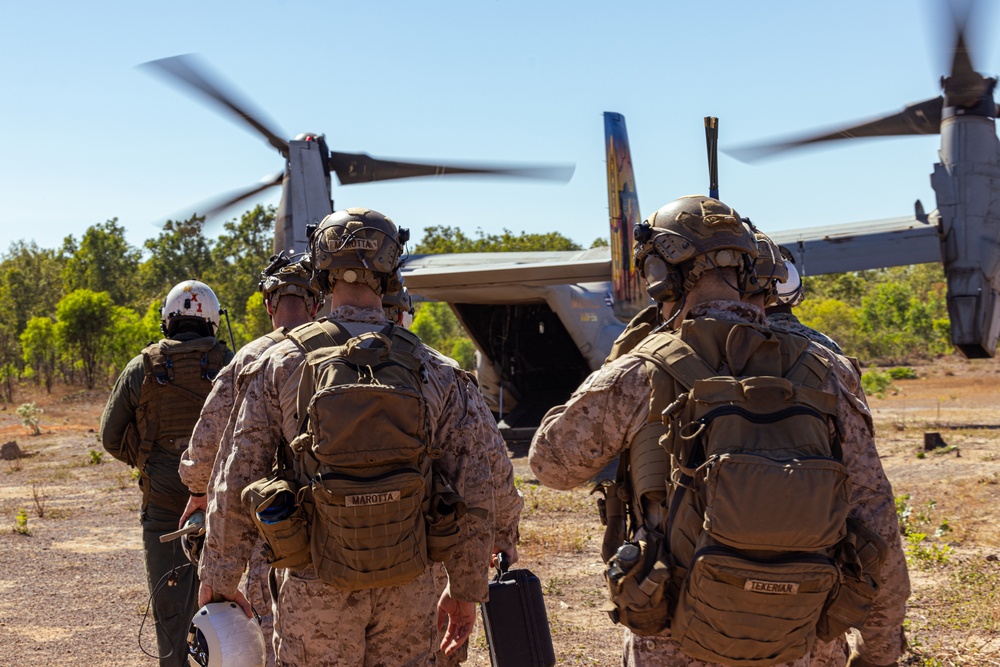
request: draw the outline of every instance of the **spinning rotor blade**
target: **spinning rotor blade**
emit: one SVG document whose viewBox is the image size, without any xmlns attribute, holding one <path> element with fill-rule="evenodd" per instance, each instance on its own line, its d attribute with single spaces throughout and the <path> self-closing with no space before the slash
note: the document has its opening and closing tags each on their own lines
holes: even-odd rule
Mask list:
<svg viewBox="0 0 1000 667">
<path fill-rule="evenodd" d="M 473 165 L 441 165 L 384 160 L 372 157 L 364 153 L 350 153 L 330 152 L 330 169 L 335 172 L 342 185 L 407 178 L 449 175 L 486 175 L 521 178 L 552 180 L 568 182 L 575 169 L 575 165 L 523 166 Z"/>
<path fill-rule="evenodd" d="M 226 209 L 263 191 L 275 186 L 281 185 L 284 175 L 283 171 L 264 178 L 258 184 L 244 191 L 235 191 L 208 202 L 208 208 L 201 213 L 209 220 Z"/>
<path fill-rule="evenodd" d="M 814 136 L 771 143 L 753 145 L 723 151 L 740 161 L 750 162 L 762 159 L 792 149 L 812 144 L 846 139 L 869 137 L 936 134 L 940 131 L 944 98 L 941 96 L 909 105 L 901 112 L 839 130 Z"/>
<path fill-rule="evenodd" d="M 955 2 L 950 4 L 953 32 L 950 69 L 950 73 L 940 80 L 948 106 L 967 107 L 975 106 L 991 84 L 991 80 L 984 77 L 974 69 L 966 40 L 966 30 L 971 14 L 971 6 L 967 7 L 964 15 L 959 15 Z"/>
<path fill-rule="evenodd" d="M 266 138 L 268 142 L 284 156 L 288 156 L 288 143 L 266 125 L 264 121 L 266 117 L 249 103 L 239 99 L 239 96 L 220 83 L 221 79 L 218 75 L 211 75 L 208 66 L 198 60 L 194 55 L 188 54 L 151 61 L 140 65 L 160 75 L 185 85 L 220 105 Z"/>
</svg>

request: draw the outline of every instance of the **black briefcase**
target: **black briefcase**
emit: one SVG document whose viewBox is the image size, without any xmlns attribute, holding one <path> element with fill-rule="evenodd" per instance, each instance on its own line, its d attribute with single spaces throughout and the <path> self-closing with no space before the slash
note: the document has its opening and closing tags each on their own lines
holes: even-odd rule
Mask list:
<svg viewBox="0 0 1000 667">
<path fill-rule="evenodd" d="M 480 606 L 489 650 L 492 667 L 553 667 L 555 663 L 554 651 L 539 579 L 527 569 L 509 570 L 507 555 L 501 552 L 496 576 L 489 586 L 489 600 Z"/>
</svg>

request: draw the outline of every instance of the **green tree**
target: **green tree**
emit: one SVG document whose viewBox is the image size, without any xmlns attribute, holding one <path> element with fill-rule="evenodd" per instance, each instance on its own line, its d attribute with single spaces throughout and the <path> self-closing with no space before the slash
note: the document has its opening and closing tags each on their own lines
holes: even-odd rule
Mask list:
<svg viewBox="0 0 1000 667">
<path fill-rule="evenodd" d="M 51 318 L 46 316 L 30 318 L 20 337 L 20 341 L 24 360 L 32 370 L 36 377 L 44 383 L 47 393 L 51 393 L 57 361 L 55 326 Z"/>
<path fill-rule="evenodd" d="M 144 320 L 132 309 L 121 306 L 114 306 L 110 331 L 105 352 L 107 366 L 117 371 L 123 369 L 130 359 L 136 355 L 150 341 Z"/>
<path fill-rule="evenodd" d="M 796 315 L 803 324 L 826 334 L 839 344 L 842 348 L 852 354 L 856 354 L 861 344 L 861 338 L 858 332 L 858 311 L 842 301 L 831 298 L 809 299 L 805 300 L 797 310 Z"/>
<path fill-rule="evenodd" d="M 138 299 L 139 291 L 135 277 L 139 269 L 141 254 L 139 250 L 128 243 L 124 236 L 124 227 L 118 224 L 117 217 L 100 224 L 94 225 L 87 229 L 78 245 L 73 235 L 64 240 L 63 253 L 66 258 L 62 274 L 64 289 L 67 294 L 76 290 L 84 289 L 93 292 L 107 292 L 113 303 L 120 305 L 130 305 Z"/>
<path fill-rule="evenodd" d="M 557 232 L 538 234 L 523 232 L 517 235 L 506 228 L 501 235 L 487 234 L 480 229 L 476 232 L 476 238 L 470 238 L 456 227 L 446 226 L 433 226 L 425 229 L 424 237 L 414 250 L 420 254 L 433 254 L 471 252 L 502 252 L 580 250 L 581 246 Z"/>
<path fill-rule="evenodd" d="M 258 206 L 242 214 L 239 221 L 230 221 L 225 224 L 226 233 L 219 238 L 212 249 L 212 269 L 206 272 L 205 281 L 216 293 L 223 308 L 227 308 L 234 319 L 240 321 L 245 317 L 247 300 L 258 288 L 259 274 L 267 265 L 272 254 L 275 208 Z"/>
<path fill-rule="evenodd" d="M 167 220 L 159 236 L 145 241 L 144 246 L 149 254 L 140 267 L 140 277 L 146 294 L 156 297 L 166 294 L 172 286 L 186 279 L 205 280 L 205 276 L 212 266 L 212 242 L 203 235 L 205 217 L 194 215 L 186 221 Z"/>
<path fill-rule="evenodd" d="M 96 292 L 85 289 L 77 289 L 64 296 L 57 305 L 56 339 L 62 352 L 76 360 L 82 370 L 87 388 L 92 390 L 100 373 L 105 370 L 108 362 L 110 349 L 109 340 L 113 334 L 115 321 L 115 306 L 110 295 L 106 292 Z"/>
<path fill-rule="evenodd" d="M 454 358 L 466 369 L 471 369 L 474 364 L 474 346 L 466 336 L 460 323 L 448 304 L 441 302 L 427 302 L 418 305 L 411 328 L 423 341 L 432 347 Z"/>
<path fill-rule="evenodd" d="M 51 316 L 55 311 L 55 307 L 63 293 L 62 277 L 63 261 L 55 250 L 42 249 L 35 242 L 15 241 L 0 262 L 0 274 L 5 284 L 10 287 L 11 306 L 16 310 L 17 329 L 20 334 L 30 318 L 38 316 Z"/>
</svg>

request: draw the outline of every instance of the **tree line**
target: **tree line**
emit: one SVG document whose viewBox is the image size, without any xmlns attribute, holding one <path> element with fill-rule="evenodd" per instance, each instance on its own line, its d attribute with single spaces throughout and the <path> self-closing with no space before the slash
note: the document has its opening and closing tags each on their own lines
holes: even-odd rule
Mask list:
<svg viewBox="0 0 1000 667">
<path fill-rule="evenodd" d="M 198 279 L 210 285 L 227 311 L 237 348 L 271 329 L 257 286 L 258 274 L 271 257 L 275 208 L 258 206 L 223 224 L 223 233 L 215 239 L 205 236 L 205 218 L 195 215 L 184 221 L 168 221 L 157 236 L 136 247 L 126 240 L 124 227 L 114 218 L 87 228 L 78 239 L 70 234 L 59 249 L 40 248 L 35 242 L 16 241 L 0 259 L 0 383 L 4 400 L 13 402 L 17 382 L 24 378 L 51 388 L 56 381 L 93 387 L 109 382 L 146 343 L 159 338 L 159 306 L 170 287 L 185 279 Z M 950 327 L 945 305 L 945 281 L 941 265 L 932 264 L 805 278 L 806 300 L 796 311 L 804 323 L 828 334 L 866 365 L 874 362 L 901 363 L 951 352 Z M 415 253 L 579 250 L 581 246 L 559 233 L 466 234 L 454 226 L 427 227 Z M 474 366 L 474 347 L 447 304 L 418 304 L 412 329 L 429 344 L 457 359 L 466 369 Z M 225 319 L 218 335 L 228 339 Z M 591 246 L 607 245 L 606 239 L 597 239 Z"/>
</svg>

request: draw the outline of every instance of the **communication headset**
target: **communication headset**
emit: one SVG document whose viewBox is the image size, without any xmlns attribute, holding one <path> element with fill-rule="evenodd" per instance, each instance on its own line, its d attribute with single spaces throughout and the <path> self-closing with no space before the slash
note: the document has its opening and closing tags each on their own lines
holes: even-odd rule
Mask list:
<svg viewBox="0 0 1000 667">
<path fill-rule="evenodd" d="M 659 253 L 659 245 L 654 246 L 655 250 L 647 247 L 653 236 L 653 229 L 647 220 L 634 225 L 633 232 L 634 238 L 639 247 L 636 256 L 637 266 L 647 285 L 647 292 L 652 299 L 658 302 L 679 301 L 683 295 L 684 278 L 679 269 L 665 260 Z M 685 241 L 682 245 L 688 245 L 690 241 Z"/>
</svg>

